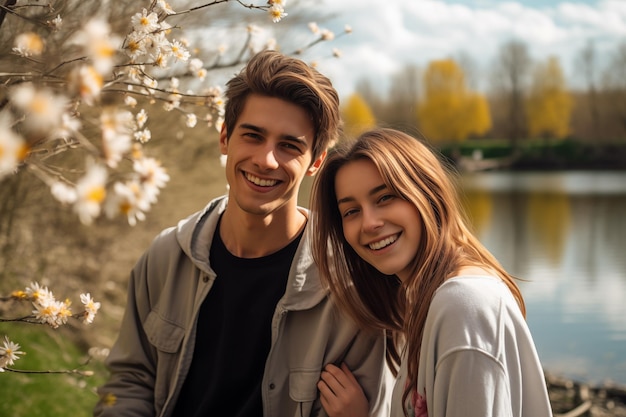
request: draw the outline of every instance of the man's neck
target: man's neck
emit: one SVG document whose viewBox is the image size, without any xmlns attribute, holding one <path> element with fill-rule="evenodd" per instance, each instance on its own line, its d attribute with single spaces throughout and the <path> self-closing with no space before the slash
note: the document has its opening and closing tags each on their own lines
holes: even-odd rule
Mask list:
<svg viewBox="0 0 626 417">
<path fill-rule="evenodd" d="M 250 214 L 242 211 L 227 207 L 222 217 L 219 233 L 226 247 L 233 255 L 243 258 L 254 258 L 266 256 L 279 250 L 286 246 L 302 232 L 307 220 L 306 214 L 297 209 L 289 210 L 264 216 Z"/>
</svg>

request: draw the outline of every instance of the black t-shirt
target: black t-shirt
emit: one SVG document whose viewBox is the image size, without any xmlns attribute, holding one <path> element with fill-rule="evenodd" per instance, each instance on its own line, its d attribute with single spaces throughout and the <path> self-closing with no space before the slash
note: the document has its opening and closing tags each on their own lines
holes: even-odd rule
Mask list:
<svg viewBox="0 0 626 417">
<path fill-rule="evenodd" d="M 201 417 L 216 416 L 249 417 L 263 415 L 261 385 L 266 361 L 271 342 L 271 323 L 277 302 L 284 294 L 290 267 L 302 235 L 279 251 L 261 258 L 239 258 L 229 252 L 220 237 L 218 224 L 211 247 L 209 263 L 218 276 L 200 309 L 197 326 L 197 334 L 191 367 L 185 381 L 173 415 L 183 417 Z"/>
</svg>

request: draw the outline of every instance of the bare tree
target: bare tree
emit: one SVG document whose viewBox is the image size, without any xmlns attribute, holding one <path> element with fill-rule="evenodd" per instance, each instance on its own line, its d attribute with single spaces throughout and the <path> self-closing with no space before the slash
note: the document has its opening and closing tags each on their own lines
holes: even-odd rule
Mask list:
<svg viewBox="0 0 626 417">
<path fill-rule="evenodd" d="M 417 107 L 419 99 L 420 83 L 420 70 L 416 65 L 408 64 L 403 68 L 392 76 L 390 88 L 387 100 L 387 105 L 385 111 L 385 117 L 386 121 L 390 126 L 401 130 L 410 131 L 414 130 L 418 127 L 417 111 Z"/>
<path fill-rule="evenodd" d="M 612 126 L 607 127 L 607 134 L 612 134 L 615 136 L 623 136 L 626 129 L 626 41 L 620 44 L 612 56 L 608 66 L 603 75 L 604 89 L 607 102 L 610 103 L 607 124 Z"/>
<path fill-rule="evenodd" d="M 585 134 L 592 140 L 594 144 L 599 144 L 598 142 L 602 136 L 601 127 L 599 95 L 597 84 L 597 58 L 595 44 L 590 40 L 585 47 L 580 51 L 576 59 L 576 66 L 579 70 L 585 82 L 585 97 L 590 119 L 590 129 L 587 129 Z"/>
<path fill-rule="evenodd" d="M 502 97 L 502 105 L 506 106 L 507 114 L 507 135 L 510 140 L 514 150 L 518 151 L 520 139 L 525 135 L 524 95 L 527 88 L 528 80 L 532 62 L 528 52 L 526 43 L 516 40 L 511 40 L 500 47 L 495 66 L 494 86 L 496 89 L 496 95 Z"/>
<path fill-rule="evenodd" d="M 480 70 L 474 58 L 465 51 L 459 51 L 454 58 L 455 62 L 460 66 L 463 71 L 466 85 L 468 88 L 475 91 L 480 90 L 480 85 L 479 74 Z"/>
<path fill-rule="evenodd" d="M 361 96 L 368 105 L 377 121 L 384 124 L 388 123 L 386 105 L 385 100 L 381 98 L 382 96 L 381 92 L 375 88 L 372 81 L 368 78 L 360 78 L 355 85 L 355 92 Z"/>
</svg>

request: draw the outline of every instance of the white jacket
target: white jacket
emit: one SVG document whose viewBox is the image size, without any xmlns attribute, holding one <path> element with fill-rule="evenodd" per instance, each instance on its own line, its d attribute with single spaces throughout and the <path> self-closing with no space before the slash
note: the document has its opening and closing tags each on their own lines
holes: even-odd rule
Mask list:
<svg viewBox="0 0 626 417">
<path fill-rule="evenodd" d="M 499 278 L 486 276 L 462 276 L 449 279 L 442 284 L 435 293 L 428 313 L 420 355 L 417 394 L 412 396 L 403 407 L 401 399 L 406 382 L 406 363 L 404 359 L 393 392 L 391 417 L 404 417 L 403 408 L 407 409 L 409 416 L 423 417 L 548 417 L 552 415 L 543 372 L 530 331 L 511 292 Z"/>
</svg>

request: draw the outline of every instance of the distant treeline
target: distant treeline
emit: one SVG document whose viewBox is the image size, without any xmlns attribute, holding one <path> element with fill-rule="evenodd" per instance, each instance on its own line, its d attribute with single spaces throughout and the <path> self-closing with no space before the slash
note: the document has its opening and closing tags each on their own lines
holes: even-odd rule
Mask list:
<svg viewBox="0 0 626 417">
<path fill-rule="evenodd" d="M 387 94 L 382 94 L 369 79 L 360 79 L 353 94 L 343 99 L 343 113 L 346 135 L 351 136 L 374 125 L 382 125 L 421 135 L 435 146 L 455 156 L 475 147 L 480 142 L 485 159 L 499 152 L 517 158 L 513 166 L 530 167 L 573 166 L 623 168 L 626 137 L 626 41 L 619 45 L 611 56 L 606 67 L 600 69 L 593 42 L 578 52 L 576 63 L 580 81 L 576 90 L 569 86 L 576 84 L 566 79 L 558 58 L 554 56 L 539 62 L 532 61 L 524 42 L 513 40 L 502 45 L 494 62 L 479 75 L 485 80 L 478 80 L 479 73 L 475 64 L 467 56 L 431 61 L 425 69 L 408 65 L 391 78 Z"/>
</svg>

